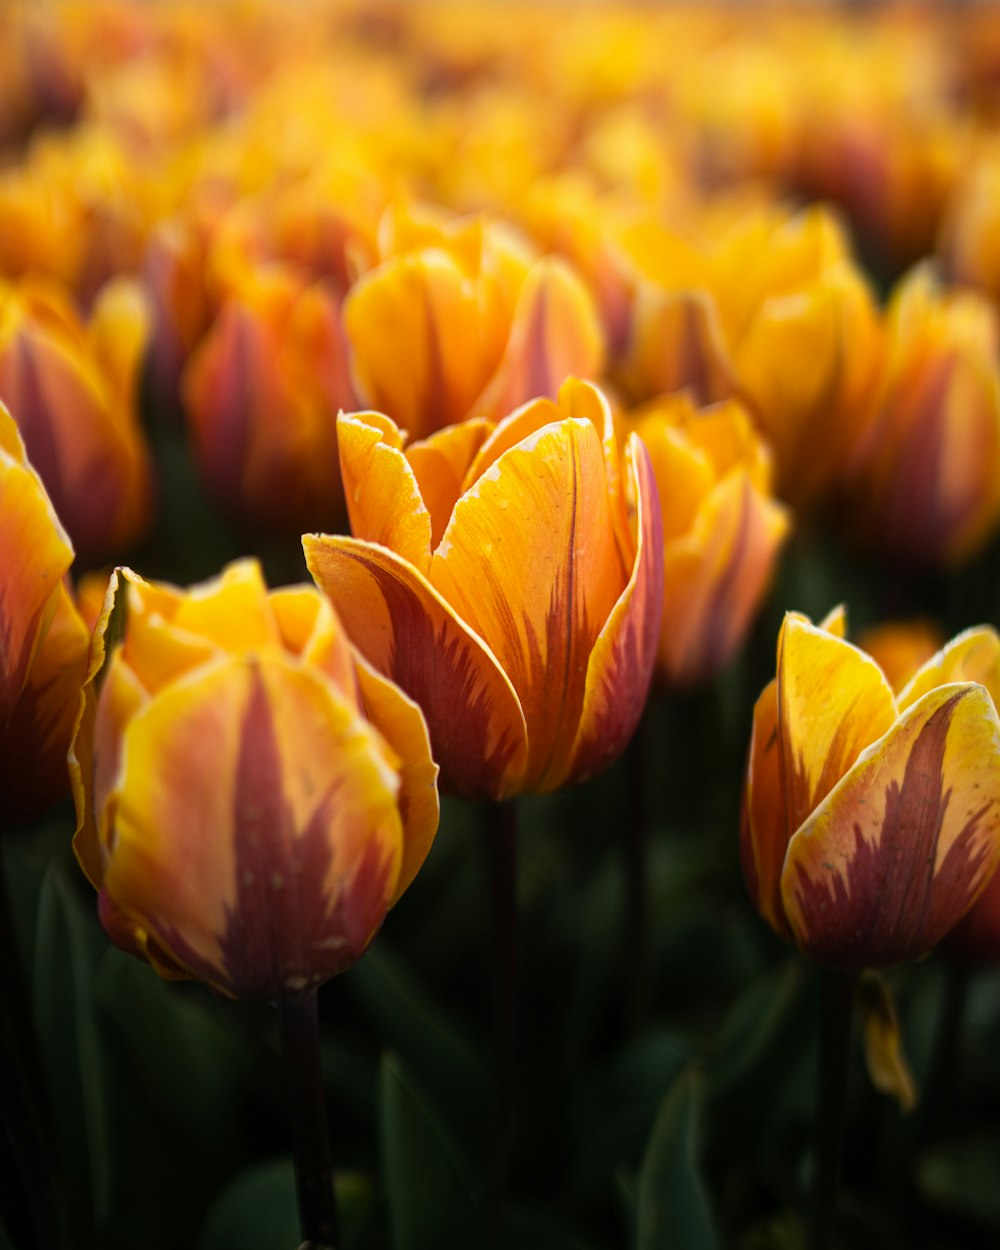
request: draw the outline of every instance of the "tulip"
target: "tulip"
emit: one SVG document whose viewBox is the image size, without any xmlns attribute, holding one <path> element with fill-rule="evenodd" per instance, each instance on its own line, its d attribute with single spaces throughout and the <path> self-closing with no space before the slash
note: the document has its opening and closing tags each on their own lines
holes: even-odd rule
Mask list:
<svg viewBox="0 0 1000 1250">
<path fill-rule="evenodd" d="M 685 394 L 656 401 L 633 414 L 629 423 L 649 450 L 660 499 L 664 541 L 664 608 L 657 660 L 657 675 L 671 686 L 692 686 L 709 678 L 727 663 L 741 642 L 772 578 L 775 563 L 789 528 L 789 513 L 770 497 L 771 458 L 744 409 L 734 400 L 698 411 Z"/>
<path fill-rule="evenodd" d="M 474 221 L 437 234 L 435 241 L 391 257 L 359 280 L 344 302 L 344 325 L 351 349 L 353 376 L 361 400 L 384 412 L 416 439 L 473 416 L 499 417 L 539 394 L 554 397 L 567 374 L 598 376 L 603 365 L 604 341 L 594 301 L 574 271 L 557 257 L 535 259 L 525 245 L 505 231 Z"/>
<path fill-rule="evenodd" d="M 17 288 L 0 283 L 0 396 L 13 413 L 28 452 L 82 561 L 92 561 L 121 550 L 139 539 L 150 521 L 152 492 L 149 457 L 137 418 L 138 374 L 146 339 L 147 308 L 139 287 L 128 279 L 119 279 L 103 289 L 85 327 L 59 288 L 53 284 L 25 279 Z"/>
<path fill-rule="evenodd" d="M 63 581 L 74 552 L 39 478 L 27 460 L 24 446 L 12 417 L 0 403 L 0 629 L 5 643 L 0 649 L 0 781 L 4 795 L 0 826 L 9 826 L 35 817 L 69 788 L 65 759 L 86 661 L 88 635 Z"/>
<path fill-rule="evenodd" d="M 346 366 L 346 351 L 338 302 L 323 283 L 306 285 L 289 271 L 275 266 L 248 274 L 240 289 L 227 298 L 217 318 L 186 366 L 180 383 L 196 461 L 210 492 L 225 512 L 244 528 L 257 533 L 275 530 L 296 534 L 308 527 L 340 525 L 343 509 L 336 445 L 336 414 L 341 405 L 353 406 L 355 401 Z"/>
<path fill-rule="evenodd" d="M 988 540 L 1000 519 L 1000 377 L 996 366 L 997 326 L 993 311 L 983 298 L 971 292 L 943 293 L 929 269 L 921 266 L 900 282 L 890 306 L 885 370 L 869 429 L 857 452 L 847 491 L 847 505 L 858 540 L 911 565 L 956 565 L 970 558 Z"/>
<path fill-rule="evenodd" d="M 313 989 L 357 961 L 425 858 L 438 822 L 436 775 L 423 718 L 411 701 L 354 655 L 330 606 L 310 585 L 268 592 L 256 563 L 246 560 L 187 592 L 120 570 L 112 577 L 97 631 L 70 761 L 79 823 L 74 845 L 79 862 L 98 891 L 101 920 L 115 943 L 147 959 L 165 977 L 196 977 L 226 996 L 271 1000 Z"/>
<path fill-rule="evenodd" d="M 407 446 L 395 422 L 375 412 L 340 416 L 341 464 L 354 538 L 309 534 L 303 539 L 309 571 L 337 608 L 352 640 L 375 667 L 397 681 L 424 709 L 445 786 L 461 795 L 497 799 L 528 791 L 548 791 L 597 773 L 619 755 L 639 719 L 654 666 L 663 590 L 660 512 L 650 459 L 640 440 L 631 436 L 622 466 L 608 403 L 594 386 L 570 378 L 555 401 L 535 399 L 494 425 L 484 419 L 455 426 Z"/>
<path fill-rule="evenodd" d="M 756 703 L 745 786 L 741 832 L 741 855 L 749 892 L 760 913 L 777 932 L 820 961 L 851 971 L 889 966 L 918 957 L 936 945 L 971 907 L 1000 861 L 1000 727 L 989 691 L 966 674 L 978 675 L 978 637 L 973 630 L 927 662 L 896 697 L 875 661 L 844 640 L 845 618 L 841 609 L 818 627 L 794 612 L 786 615 L 778 641 L 777 674 Z"/>
<path fill-rule="evenodd" d="M 876 661 L 894 691 L 900 691 L 923 665 L 944 647 L 946 641 L 937 625 L 929 620 L 915 619 L 908 621 L 890 621 L 865 629 L 858 637 L 857 645 Z"/>
</svg>

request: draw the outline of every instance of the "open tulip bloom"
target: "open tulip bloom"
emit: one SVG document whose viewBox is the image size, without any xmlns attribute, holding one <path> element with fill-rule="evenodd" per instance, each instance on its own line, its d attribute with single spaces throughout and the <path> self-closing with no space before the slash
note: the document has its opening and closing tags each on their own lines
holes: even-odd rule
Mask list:
<svg viewBox="0 0 1000 1250">
<path fill-rule="evenodd" d="M 634 435 L 621 458 L 607 401 L 595 386 L 570 378 L 555 401 L 534 399 L 498 423 L 472 420 L 410 445 L 390 418 L 371 412 L 340 416 L 338 427 L 342 472 L 354 538 L 308 534 L 303 540 L 310 572 L 333 602 L 353 642 L 372 665 L 400 685 L 424 709 L 444 787 L 468 797 L 501 799 L 518 793 L 549 791 L 598 773 L 620 754 L 639 720 L 651 679 L 657 646 L 663 591 L 662 526 L 649 454 Z"/>
<path fill-rule="evenodd" d="M 776 931 L 821 962 L 850 971 L 891 966 L 918 957 L 933 948 L 971 907 L 1000 862 L 1000 725 L 990 692 L 978 680 L 991 630 L 969 630 L 924 664 L 896 696 L 875 660 L 844 640 L 845 616 L 839 609 L 818 627 L 799 614 L 787 613 L 779 636 L 777 674 L 756 703 L 745 787 L 741 837 L 742 862 L 749 891 L 760 913 Z"/>
</svg>

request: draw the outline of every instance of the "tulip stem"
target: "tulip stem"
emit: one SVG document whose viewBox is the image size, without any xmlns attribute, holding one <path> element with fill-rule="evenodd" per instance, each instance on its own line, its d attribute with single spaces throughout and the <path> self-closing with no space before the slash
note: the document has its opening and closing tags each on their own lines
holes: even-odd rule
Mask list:
<svg viewBox="0 0 1000 1250">
<path fill-rule="evenodd" d="M 627 988 L 626 1010 L 629 1025 L 637 1033 L 646 1014 L 650 956 L 649 943 L 649 817 L 647 793 L 649 746 L 648 720 L 644 714 L 625 753 L 625 827 L 621 842 L 624 880 L 623 899 L 624 954 L 626 963 L 624 982 Z"/>
<path fill-rule="evenodd" d="M 922 1102 L 918 1132 L 921 1141 L 925 1141 L 930 1135 L 940 1114 L 946 1107 L 949 1088 L 957 1068 L 960 1034 L 967 1004 L 970 981 L 970 968 L 949 963 L 945 967 L 945 983 L 937 1032 L 935 1037 L 924 1096 Z"/>
<path fill-rule="evenodd" d="M 19 958 L 2 857 L 0 853 L 0 1124 L 8 1139 L 20 1183 L 20 1191 L 37 1250 L 51 1250 L 70 1245 L 69 1225 L 54 1163 L 54 1152 L 49 1129 L 43 1078 L 38 1060 L 39 1049 L 32 1022 L 31 1004 Z"/>
<path fill-rule="evenodd" d="M 285 1064 L 299 1215 L 303 1241 L 308 1250 L 339 1250 L 338 1225 L 322 1072 L 316 988 L 297 995 L 284 997 L 277 1002 L 282 1047 Z"/>
<path fill-rule="evenodd" d="M 815 1151 L 809 1250 L 827 1250 L 831 1247 L 840 1177 L 852 1015 L 856 976 L 827 968 L 821 978 L 821 1012 L 815 1132 Z"/>
<path fill-rule="evenodd" d="M 487 1190 L 490 1219 L 494 1235 L 498 1235 L 500 1210 L 507 1183 L 514 1130 L 518 982 L 517 967 L 517 879 L 518 833 L 517 808 L 513 801 L 491 804 L 487 810 L 486 831 L 490 881 L 492 945 L 492 1092 Z"/>
</svg>

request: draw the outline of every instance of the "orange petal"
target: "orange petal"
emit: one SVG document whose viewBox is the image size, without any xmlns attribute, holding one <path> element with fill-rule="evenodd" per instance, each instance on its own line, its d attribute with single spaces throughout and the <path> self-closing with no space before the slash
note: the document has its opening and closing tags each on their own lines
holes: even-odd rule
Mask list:
<svg viewBox="0 0 1000 1250">
<path fill-rule="evenodd" d="M 119 907 L 182 967 L 228 995 L 270 999 L 318 984 L 356 961 L 379 928 L 398 877 L 403 842 L 396 804 L 397 779 L 368 724 L 325 681 L 283 658 L 236 656 L 205 667 L 162 692 L 131 720 L 125 733 L 112 848 L 104 888 Z"/>
<path fill-rule="evenodd" d="M 358 687 L 354 652 L 330 601 L 312 585 L 284 587 L 270 592 L 269 601 L 280 632 L 283 648 L 303 661 L 320 669 L 331 679 L 343 695 L 358 705 Z"/>
<path fill-rule="evenodd" d="M 772 679 L 759 697 L 754 709 L 753 724 L 741 814 L 740 840 L 741 862 L 749 893 L 760 914 L 781 936 L 791 937 L 780 893 L 781 874 L 788 843 L 788 829 L 781 783 L 777 728 L 777 682 Z"/>
<path fill-rule="evenodd" d="M 553 782 L 553 786 L 568 780 L 583 780 L 602 771 L 618 756 L 633 734 L 645 706 L 655 658 L 663 596 L 662 577 L 662 536 L 655 478 L 648 453 L 638 437 L 629 438 L 626 459 L 635 479 L 638 545 L 631 577 L 598 637 L 589 660 L 582 714 L 566 777 Z"/>
<path fill-rule="evenodd" d="M 755 489 L 745 471 L 731 473 L 704 500 L 691 533 L 664 547 L 664 610 L 658 664 L 662 676 L 672 685 L 693 685 L 708 679 L 728 662 L 741 642 L 771 580 L 775 561 L 788 529 L 788 511 Z"/>
<path fill-rule="evenodd" d="M 661 394 L 687 390 L 699 406 L 725 399 L 735 392 L 734 370 L 724 344 L 717 309 L 711 296 L 705 291 L 669 291 L 644 282 L 639 288 L 635 304 L 633 339 L 624 368 L 625 378 L 630 391 L 637 401 Z"/>
<path fill-rule="evenodd" d="M 389 551 L 361 541 L 326 535 L 305 535 L 303 541 L 307 564 L 316 582 L 333 603 L 352 642 L 375 669 L 391 678 L 420 706 L 428 722 L 435 760 L 439 763 L 444 786 L 453 792 L 471 797 L 502 798 L 521 789 L 527 749 L 525 721 L 514 688 L 492 652 L 416 570 Z"/>
<path fill-rule="evenodd" d="M 0 732 L 0 791 L 3 795 L 0 826 L 12 826 L 38 816 L 68 791 L 67 753 L 77 715 L 80 692 L 86 673 L 90 635 L 64 583 L 59 583 L 56 613 L 30 668 L 28 678 L 9 722 Z"/>
<path fill-rule="evenodd" d="M 889 966 L 918 956 L 937 944 L 972 904 L 1000 862 L 1000 723 L 987 691 L 974 683 L 935 688 L 910 708 L 884 737 L 869 747 L 795 834 L 789 845 L 782 877 L 782 892 L 786 913 L 799 946 L 820 960 L 850 968 Z"/>
<path fill-rule="evenodd" d="M 590 420 L 570 419 L 546 426 L 505 453 L 456 504 L 450 524 L 431 562 L 430 583 L 491 649 L 516 690 L 528 728 L 529 758 L 525 788 L 547 789 L 566 773 L 583 707 L 588 661 L 598 636 L 628 581 L 614 534 L 601 439 Z"/>
<path fill-rule="evenodd" d="M 417 483 L 420 496 L 431 518 L 431 548 L 437 547 L 446 528 L 455 504 L 462 492 L 464 481 L 477 454 L 494 427 L 484 419 L 473 418 L 437 432 L 426 439 L 409 445 L 406 450 L 406 457 Z M 363 536 L 355 530 L 356 536 Z"/>
<path fill-rule="evenodd" d="M 786 614 L 778 643 L 778 728 L 780 763 L 789 838 L 854 763 L 861 751 L 888 730 L 896 719 L 896 706 L 891 689 L 874 661 L 849 643 L 793 614 Z"/>
<path fill-rule="evenodd" d="M 357 669 L 366 715 L 400 759 L 398 805 L 403 827 L 403 849 L 399 878 L 389 905 L 393 906 L 408 888 L 428 854 L 438 827 L 440 812 L 437 788 L 438 766 L 433 762 L 428 729 L 420 708 L 395 685 L 358 656 Z"/>
<path fill-rule="evenodd" d="M 73 550 L 38 476 L 27 463 L 23 446 L 12 418 L 0 404 L 0 544 L 0 729 L 8 722 L 25 683 L 32 658 L 57 607 L 60 581 L 73 559 Z"/>
<path fill-rule="evenodd" d="M 964 631 L 931 656 L 914 675 L 898 696 L 897 700 L 900 711 L 907 709 L 932 688 L 955 682 L 977 682 L 985 686 L 993 698 L 995 704 L 1000 705 L 1000 638 L 992 627 L 980 626 Z"/>
<path fill-rule="evenodd" d="M 342 475 L 352 532 L 356 537 L 390 548 L 426 575 L 430 564 L 432 535 L 430 514 L 424 504 L 416 477 L 402 449 L 403 441 L 399 430 L 388 418 L 372 413 L 340 414 L 337 425 Z"/>
</svg>

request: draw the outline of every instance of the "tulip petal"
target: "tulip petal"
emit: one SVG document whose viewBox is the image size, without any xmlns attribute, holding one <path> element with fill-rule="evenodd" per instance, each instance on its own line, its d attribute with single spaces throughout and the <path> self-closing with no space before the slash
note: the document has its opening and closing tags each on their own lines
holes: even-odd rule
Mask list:
<svg viewBox="0 0 1000 1250">
<path fill-rule="evenodd" d="M 399 878 L 389 906 L 393 906 L 410 885 L 429 852 L 439 824 L 440 808 L 436 783 L 439 770 L 432 757 L 429 733 L 420 706 L 358 656 L 357 672 L 367 717 L 396 753 L 400 761 L 400 788 L 397 800 L 403 827 L 403 849 Z"/>
<path fill-rule="evenodd" d="M 426 439 L 409 445 L 406 450 L 406 457 L 417 483 L 419 494 L 431 518 L 431 547 L 436 548 L 446 528 L 455 504 L 462 493 L 465 478 L 479 450 L 493 429 L 492 423 L 484 419 L 472 418 L 457 425 L 449 426 Z M 385 542 L 387 546 L 402 553 L 392 542 Z M 366 536 L 355 530 L 356 536 Z"/>
<path fill-rule="evenodd" d="M 778 731 L 782 780 L 789 838 L 855 762 L 861 751 L 891 728 L 897 717 L 895 700 L 884 675 L 872 659 L 847 642 L 793 614 L 786 615 L 778 643 Z"/>
<path fill-rule="evenodd" d="M 694 686 L 723 668 L 741 642 L 771 578 L 776 558 L 789 526 L 787 510 L 755 489 L 748 474 L 738 470 L 719 483 L 704 501 L 692 531 L 682 539 L 664 546 L 664 621 L 659 650 L 659 668 L 670 684 Z"/>
<path fill-rule="evenodd" d="M 740 837 L 741 864 L 751 898 L 763 918 L 782 936 L 791 937 L 780 892 L 781 874 L 788 843 L 788 831 L 781 783 L 777 728 L 777 682 L 772 679 L 759 697 L 754 709 L 752 733 L 741 814 Z"/>
<path fill-rule="evenodd" d="M 546 789 L 565 774 L 582 712 L 588 663 L 593 647 L 628 579 L 614 534 L 601 439 L 590 420 L 568 419 L 546 426 L 504 453 L 460 500 L 431 564 L 430 582 L 455 611 L 490 647 L 518 695 L 529 733 L 528 789 Z"/>
<path fill-rule="evenodd" d="M 269 601 L 280 632 L 283 648 L 303 661 L 322 670 L 346 697 L 357 705 L 358 699 L 358 686 L 355 668 L 355 655 L 329 600 L 312 585 L 280 588 L 270 593 Z"/>
<path fill-rule="evenodd" d="M 897 702 L 901 712 L 913 705 L 929 690 L 946 684 L 958 682 L 978 682 L 987 688 L 996 704 L 1000 704 L 1000 638 L 992 627 L 982 626 L 969 629 L 958 635 L 932 656 L 914 675 L 898 696 Z"/>
<path fill-rule="evenodd" d="M 489 648 L 414 568 L 388 550 L 361 541 L 327 535 L 303 536 L 307 566 L 320 588 L 330 597 L 352 642 L 378 671 L 388 676 L 421 706 L 430 730 L 434 758 L 440 764 L 443 782 L 452 792 L 471 797 L 501 798 L 520 789 L 527 751 L 527 729 L 512 683 Z"/>
<path fill-rule="evenodd" d="M 432 535 L 431 517 L 423 501 L 416 477 L 402 449 L 403 440 L 396 426 L 379 413 L 340 414 L 337 426 L 341 468 L 352 533 L 358 538 L 390 548 L 426 575 L 430 564 Z"/>
<path fill-rule="evenodd" d="M 641 441 L 634 434 L 629 441 L 625 458 L 635 480 L 638 544 L 632 575 L 596 641 L 588 665 L 583 709 L 567 775 L 580 781 L 603 770 L 617 757 L 632 735 L 644 709 L 654 665 L 663 599 L 662 533 L 656 483 L 649 455 Z"/>
<path fill-rule="evenodd" d="M 1000 862 L 1000 723 L 988 692 L 976 684 L 959 684 L 935 688 L 911 707 L 885 736 L 868 748 L 790 840 L 782 878 L 782 896 L 789 921 L 799 946 L 818 959 L 848 968 L 889 966 L 918 956 L 935 946 L 970 907 Z"/>
<path fill-rule="evenodd" d="M 270 999 L 317 984 L 356 961 L 377 931 L 397 881 L 403 840 L 395 801 L 397 781 L 368 725 L 327 683 L 284 658 L 238 656 L 207 666 L 171 685 L 133 718 L 126 729 L 117 800 L 116 833 L 104 887 L 124 912 L 186 969 L 228 995 Z"/>
</svg>

